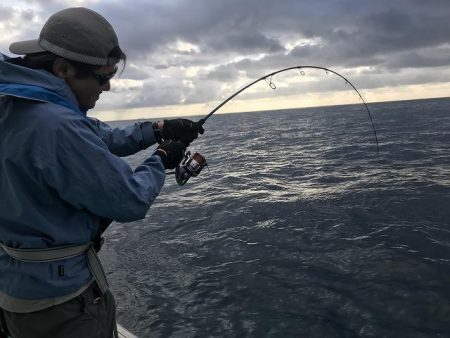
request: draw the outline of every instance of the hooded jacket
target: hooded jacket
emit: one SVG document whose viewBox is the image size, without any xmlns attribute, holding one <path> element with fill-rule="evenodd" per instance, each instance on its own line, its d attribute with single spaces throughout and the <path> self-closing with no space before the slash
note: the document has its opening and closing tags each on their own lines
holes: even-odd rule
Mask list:
<svg viewBox="0 0 450 338">
<path fill-rule="evenodd" d="M 65 81 L 43 70 L 34 70 L 6 62 L 7 57 L 0 53 L 0 242 L 9 247 L 24 249 L 37 249 L 84 244 L 94 240 L 99 231 L 101 217 L 121 222 L 127 222 L 142 219 L 162 188 L 165 178 L 164 167 L 159 156 L 152 155 L 134 170 L 118 156 L 128 156 L 157 142 L 150 122 L 143 122 L 121 129 L 112 129 L 102 122 L 87 117 L 86 112 L 80 111 L 75 97 Z M 68 259 L 49 263 L 33 263 L 18 261 L 10 257 L 0 248 L 0 307 L 13 312 L 30 312 L 49 306 L 49 299 L 56 303 L 68 295 L 76 295 L 92 281 L 85 254 Z M 15 306 L 21 302 L 30 306 Z"/>
</svg>

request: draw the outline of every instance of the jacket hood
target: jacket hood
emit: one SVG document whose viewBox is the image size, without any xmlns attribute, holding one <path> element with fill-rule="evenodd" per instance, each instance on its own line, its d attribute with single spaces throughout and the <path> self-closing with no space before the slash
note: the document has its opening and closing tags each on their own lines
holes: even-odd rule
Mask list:
<svg viewBox="0 0 450 338">
<path fill-rule="evenodd" d="M 78 107 L 78 102 L 70 88 L 65 81 L 44 70 L 36 70 L 9 63 L 7 61 L 9 57 L 0 53 L 0 84 L 7 85 L 24 85 L 40 87 L 55 93 L 69 101 Z M 26 92 L 23 96 L 22 97 L 27 98 Z M 32 97 L 28 97 L 29 99 L 35 99 Z"/>
</svg>

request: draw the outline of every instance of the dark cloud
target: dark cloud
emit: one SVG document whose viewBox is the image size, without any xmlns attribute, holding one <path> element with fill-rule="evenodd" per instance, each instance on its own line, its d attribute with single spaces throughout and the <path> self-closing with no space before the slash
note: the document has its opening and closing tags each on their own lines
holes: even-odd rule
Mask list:
<svg viewBox="0 0 450 338">
<path fill-rule="evenodd" d="M 12 8 L 3 6 L 0 6 L 0 22 L 5 22 L 10 19 L 12 18 L 14 12 Z"/>
<path fill-rule="evenodd" d="M 446 81 L 447 75 L 442 69 L 450 64 L 450 26 L 447 21 L 450 16 L 450 2 L 446 0 L 385 0 L 371 1 L 349 0 L 323 0 L 319 1 L 293 0 L 276 1 L 272 0 L 166 0 L 105 1 L 86 2 L 87 6 L 101 13 L 112 23 L 128 56 L 129 64 L 122 78 L 143 81 L 143 85 L 132 90 L 132 100 L 121 100 L 123 107 L 205 102 L 219 97 L 224 91 L 279 68 L 295 65 L 313 64 L 335 68 L 356 78 L 363 87 L 367 88 Z M 72 5 L 68 0 L 34 1 L 34 9 L 22 10 L 17 20 L 17 9 L 12 4 L 0 6 L 1 21 L 20 20 L 23 39 L 34 38 L 39 33 L 35 26 L 28 27 L 27 22 L 40 18 L 42 22 L 55 11 Z M 309 90 L 322 91 L 340 87 L 320 82 L 310 85 Z M 353 70 L 362 67 L 366 70 L 357 72 Z M 183 48 L 183 43 L 193 48 Z"/>
<path fill-rule="evenodd" d="M 209 81 L 213 80 L 221 82 L 229 82 L 238 78 L 239 65 L 236 62 L 231 64 L 221 65 L 217 67 L 213 70 L 208 72 L 202 72 L 198 77 L 199 80 L 204 81 Z"/>
<path fill-rule="evenodd" d="M 411 51 L 406 52 L 393 55 L 384 63 L 390 69 L 417 68 L 429 68 L 446 66 L 450 66 L 450 48 L 437 48 L 437 50 Z"/>
<path fill-rule="evenodd" d="M 446 44 L 450 35 L 450 25 L 446 24 L 450 10 L 450 5 L 441 4 L 440 11 L 432 12 L 429 7 L 417 2 L 418 8 L 407 4 L 403 1 L 396 3 L 381 1 L 374 5 L 352 1 L 321 1 L 318 5 L 300 1 L 290 1 L 276 2 L 264 1 L 235 1 L 219 2 L 215 1 L 177 2 L 177 6 L 166 6 L 143 3 L 140 7 L 147 17 L 137 29 L 120 20 L 118 25 L 124 36 L 124 42 L 132 51 L 140 54 L 144 51 L 150 53 L 178 39 L 197 45 L 204 56 L 196 60 L 178 59 L 171 63 L 175 66 L 181 63 L 195 65 L 203 57 L 206 65 L 213 61 L 204 55 L 214 55 L 221 64 L 221 57 L 260 53 L 277 54 L 285 49 L 278 36 L 289 35 L 292 39 L 313 38 L 320 38 L 320 45 L 299 46 L 291 53 L 291 57 L 323 62 L 327 64 L 351 66 L 378 65 L 392 53 Z M 121 12 L 126 19 L 129 9 Z"/>
<path fill-rule="evenodd" d="M 204 51 L 209 52 L 235 51 L 241 53 L 271 53 L 283 51 L 285 49 L 277 39 L 268 37 L 259 32 L 247 32 L 234 32 L 218 37 L 211 37 L 208 43 L 205 44 Z"/>
<path fill-rule="evenodd" d="M 37 14 L 31 9 L 27 9 L 8 7 L 0 5 L 0 23 L 5 24 L 6 27 L 10 29 L 16 27 L 25 26 L 24 23 L 29 22 L 36 17 Z"/>
</svg>

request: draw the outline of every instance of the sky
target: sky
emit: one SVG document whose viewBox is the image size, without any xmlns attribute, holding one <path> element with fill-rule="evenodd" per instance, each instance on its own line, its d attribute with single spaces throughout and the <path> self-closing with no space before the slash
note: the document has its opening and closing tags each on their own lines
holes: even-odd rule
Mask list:
<svg viewBox="0 0 450 338">
<path fill-rule="evenodd" d="M 94 109 L 89 114 L 104 120 L 147 119 L 188 115 L 205 115 L 231 94 L 257 78 L 281 68 L 305 65 L 313 65 L 329 68 L 345 76 L 359 89 L 367 102 L 443 97 L 449 96 L 450 90 L 450 0 L 319 0 L 87 0 L 0 0 L 0 52 L 12 56 L 8 49 L 11 42 L 37 38 L 42 26 L 51 14 L 68 7 L 87 7 L 100 13 L 113 25 L 119 38 L 120 45 L 127 55 L 127 64 L 122 74 L 111 81 L 112 90 L 104 93 Z M 263 80 L 220 109 L 218 113 L 251 111 L 355 103 L 360 102 L 356 93 L 341 79 L 325 72 L 306 69 L 303 76 L 297 71 L 283 73 L 271 78 L 277 89 L 273 90 Z"/>
</svg>

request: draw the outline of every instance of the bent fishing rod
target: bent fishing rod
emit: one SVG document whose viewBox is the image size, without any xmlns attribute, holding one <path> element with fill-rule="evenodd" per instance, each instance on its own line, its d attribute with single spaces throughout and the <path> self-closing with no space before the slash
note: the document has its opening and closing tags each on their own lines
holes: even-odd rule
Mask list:
<svg viewBox="0 0 450 338">
<path fill-rule="evenodd" d="M 217 111 L 235 97 L 250 87 L 261 81 L 267 81 L 271 89 L 276 89 L 276 85 L 272 81 L 273 76 L 280 73 L 292 70 L 298 70 L 302 76 L 306 74 L 302 69 L 316 69 L 325 71 L 327 75 L 330 73 L 334 74 L 345 81 L 358 95 L 362 102 L 368 114 L 372 127 L 377 148 L 377 152 L 379 152 L 379 144 L 376 130 L 372 116 L 365 100 L 359 91 L 347 78 L 335 71 L 324 67 L 311 65 L 307 65 L 303 66 L 294 66 L 278 70 L 263 76 L 246 85 L 231 95 L 223 101 L 204 117 L 197 122 L 202 125 Z M 196 151 L 192 156 L 190 151 L 187 151 L 183 160 L 175 171 L 176 180 L 179 185 L 184 185 L 192 176 L 196 177 L 207 164 L 205 157 Z"/>
</svg>

